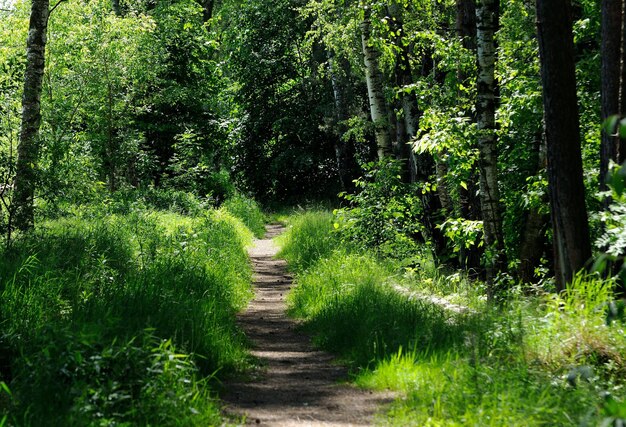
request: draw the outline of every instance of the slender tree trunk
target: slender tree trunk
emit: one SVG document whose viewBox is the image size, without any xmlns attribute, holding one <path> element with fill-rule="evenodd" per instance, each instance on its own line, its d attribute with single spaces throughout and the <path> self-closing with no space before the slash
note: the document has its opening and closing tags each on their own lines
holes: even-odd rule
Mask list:
<svg viewBox="0 0 626 427">
<path fill-rule="evenodd" d="M 20 138 L 16 168 L 15 185 L 15 190 L 12 202 L 13 217 L 16 228 L 23 230 L 28 230 L 34 228 L 34 195 L 37 183 L 37 173 L 40 141 L 39 136 L 39 131 L 41 120 L 41 107 L 40 103 L 45 62 L 46 35 L 49 10 L 49 0 L 32 0 L 28 39 L 27 40 L 27 56 L 22 103 L 22 114 Z"/>
<path fill-rule="evenodd" d="M 115 15 L 119 17 L 122 16 L 122 11 L 121 7 L 120 0 L 112 0 L 112 9 L 115 14 Z"/>
<path fill-rule="evenodd" d="M 476 0 L 456 0 L 456 29 L 458 36 L 462 38 L 462 43 L 464 48 L 470 50 L 476 50 L 476 36 L 477 32 L 476 21 Z M 462 76 L 461 80 L 465 80 L 465 76 Z"/>
<path fill-rule="evenodd" d="M 546 237 L 545 232 L 549 224 L 549 216 L 541 212 L 539 208 L 532 207 L 526 217 L 519 254 L 520 264 L 519 263 L 518 274 L 519 280 L 523 283 L 532 283 L 535 279 L 535 269 L 540 263 L 546 244 Z M 535 147 L 537 155 L 537 166 L 536 173 L 539 173 L 546 168 L 546 161 L 547 163 L 545 140 L 543 131 L 538 131 L 535 139 L 536 143 Z M 547 196 L 543 202 L 548 203 Z"/>
<path fill-rule="evenodd" d="M 118 163 L 119 151 L 116 146 L 114 121 L 113 114 L 113 89 L 112 84 L 108 78 L 108 68 L 105 68 L 107 75 L 107 132 L 104 152 L 105 156 L 103 163 L 108 180 L 109 188 L 109 192 L 115 192 L 117 188 L 116 173 L 116 166 Z"/>
<path fill-rule="evenodd" d="M 388 110 L 383 91 L 383 77 L 379 67 L 378 61 L 380 54 L 370 43 L 371 33 L 371 9 L 367 6 L 364 7 L 364 17 L 361 23 L 362 52 L 363 52 L 371 117 L 376 129 L 376 135 L 377 149 L 379 160 L 387 159 L 392 153 L 391 138 L 388 119 Z"/>
<path fill-rule="evenodd" d="M 328 52 L 327 55 L 329 63 L 330 73 L 335 109 L 335 116 L 337 132 L 337 139 L 334 145 L 336 159 L 342 191 L 351 191 L 353 174 L 357 167 L 351 142 L 342 140 L 343 135 L 347 130 L 345 123 L 349 117 L 348 106 L 345 91 L 346 85 L 345 80 L 342 76 L 345 67 L 337 68 L 342 61 L 336 61 L 331 52 Z"/>
<path fill-rule="evenodd" d="M 499 16 L 499 0 L 479 0 L 476 11 L 477 21 L 477 56 L 478 60 L 477 93 L 477 116 L 480 182 L 480 202 L 483 221 L 483 232 L 486 255 L 485 265 L 488 283 L 492 284 L 496 274 L 504 269 L 506 265 L 499 190 L 497 164 L 497 142 L 495 117 L 496 107 L 496 83 L 495 79 L 496 45 L 495 34 L 498 28 Z"/>
<path fill-rule="evenodd" d="M 601 93 L 602 121 L 613 115 L 620 115 L 625 113 L 620 104 L 620 96 L 626 84 L 622 79 L 623 65 L 622 60 L 623 50 L 623 27 L 624 0 L 602 0 L 602 33 L 601 56 L 602 60 L 601 73 L 602 86 Z M 606 179 L 609 163 L 612 160 L 621 164 L 624 160 L 626 155 L 626 143 L 618 137 L 612 136 L 609 132 L 603 131 L 602 136 L 600 172 L 599 182 L 601 190 L 607 190 Z M 609 203 L 608 199 L 605 204 Z"/>
<path fill-rule="evenodd" d="M 621 31 L 621 53 L 620 57 L 621 61 L 620 66 L 621 73 L 620 78 L 620 86 L 619 101 L 620 111 L 622 115 L 626 115 L 626 0 L 621 0 L 622 4 L 621 17 L 621 22 L 622 26 Z M 622 154 L 623 157 L 626 157 L 626 147 L 623 147 Z"/>
<path fill-rule="evenodd" d="M 580 131 L 576 87 L 571 5 L 570 0 L 537 0 L 537 19 L 544 107 L 545 111 L 548 175 L 555 255 L 555 269 L 558 289 L 563 289 L 572 279 L 575 273 L 583 268 L 591 256 L 591 249 L 583 179 Z"/>
<path fill-rule="evenodd" d="M 418 122 L 417 101 L 413 94 L 402 92 L 399 98 L 399 110 L 402 111 L 403 119 L 398 121 L 396 128 L 396 137 L 399 157 L 404 162 L 408 177 L 408 181 L 413 183 L 417 181 L 417 161 L 415 153 L 409 143 L 416 135 Z M 391 19 L 390 28 L 395 35 L 394 42 L 399 52 L 396 56 L 395 73 L 395 83 L 398 91 L 413 83 L 413 78 L 409 56 L 410 54 L 409 47 L 404 41 L 404 31 L 403 12 L 402 7 L 394 0 L 388 7 L 388 12 Z"/>
<path fill-rule="evenodd" d="M 202 0 L 201 4 L 203 8 L 203 22 L 208 22 L 213 16 L 214 5 L 215 1 L 213 0 Z"/>
</svg>

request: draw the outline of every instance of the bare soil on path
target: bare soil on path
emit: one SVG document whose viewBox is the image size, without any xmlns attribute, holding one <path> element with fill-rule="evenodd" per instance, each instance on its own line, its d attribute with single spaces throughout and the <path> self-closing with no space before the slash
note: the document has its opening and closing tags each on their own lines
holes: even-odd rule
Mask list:
<svg viewBox="0 0 626 427">
<path fill-rule="evenodd" d="M 222 398 L 225 403 L 225 413 L 239 417 L 244 416 L 248 425 L 285 426 L 363 426 L 372 424 L 374 416 L 383 404 L 391 402 L 393 396 L 389 393 L 373 393 L 339 382 L 347 378 L 347 370 L 333 362 L 333 357 L 312 347 L 309 337 L 298 331 L 295 321 L 287 317 L 285 299 L 292 285 L 292 279 L 287 272 L 285 261 L 274 259 L 278 249 L 271 239 L 284 231 L 284 227 L 279 225 L 269 225 L 265 239 L 257 240 L 249 252 L 255 272 L 255 297 L 246 311 L 239 315 L 238 322 L 253 344 L 252 354 L 261 360 L 263 367 L 259 375 L 251 379 L 227 382 Z"/>
</svg>

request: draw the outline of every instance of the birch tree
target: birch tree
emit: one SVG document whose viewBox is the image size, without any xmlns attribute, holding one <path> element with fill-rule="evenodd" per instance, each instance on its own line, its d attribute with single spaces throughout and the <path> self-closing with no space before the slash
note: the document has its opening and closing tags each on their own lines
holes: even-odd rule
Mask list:
<svg viewBox="0 0 626 427">
<path fill-rule="evenodd" d="M 15 227 L 21 230 L 28 230 L 34 227 L 34 196 L 37 183 L 37 168 L 40 145 L 39 132 L 41 120 L 41 96 L 45 62 L 46 35 L 49 12 L 49 0 L 32 0 L 27 47 L 27 58 L 24 79 L 24 90 L 22 100 L 22 115 L 15 180 L 15 191 L 12 203 L 13 217 Z"/>
<path fill-rule="evenodd" d="M 361 31 L 362 51 L 364 60 L 366 81 L 370 108 L 371 118 L 375 126 L 376 132 L 377 150 L 379 159 L 382 160 L 390 156 L 392 152 L 391 141 L 391 137 L 389 127 L 389 114 L 384 95 L 383 88 L 383 77 L 378 63 L 380 54 L 371 41 L 372 30 L 371 13 L 371 8 L 367 5 L 363 5 L 363 19 L 361 23 Z"/>
<path fill-rule="evenodd" d="M 488 282 L 492 282 L 496 273 L 502 270 L 505 265 L 504 242 L 502 231 L 502 219 L 500 209 L 500 197 L 498 185 L 497 160 L 497 139 L 495 130 L 496 92 L 495 70 L 496 54 L 496 45 L 495 34 L 498 28 L 499 8 L 499 0 L 480 0 L 477 5 L 476 11 L 477 23 L 477 56 L 478 60 L 477 91 L 477 116 L 480 180 L 480 202 L 484 228 L 483 235 L 486 252 L 486 269 Z"/>
</svg>

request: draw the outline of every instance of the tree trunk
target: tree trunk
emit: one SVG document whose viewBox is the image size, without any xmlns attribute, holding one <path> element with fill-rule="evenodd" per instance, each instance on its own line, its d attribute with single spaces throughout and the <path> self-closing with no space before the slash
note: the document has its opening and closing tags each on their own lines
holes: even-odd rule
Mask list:
<svg viewBox="0 0 626 427">
<path fill-rule="evenodd" d="M 49 0 L 32 0 L 27 47 L 26 69 L 24 79 L 24 89 L 22 101 L 22 114 L 20 138 L 16 168 L 14 196 L 12 200 L 13 220 L 16 227 L 21 230 L 28 230 L 34 228 L 34 195 L 37 184 L 37 173 L 40 141 L 39 136 L 39 131 L 41 120 L 41 107 L 40 103 L 45 62 L 46 35 L 49 10 Z"/>
<path fill-rule="evenodd" d="M 202 0 L 201 4 L 203 8 L 203 22 L 207 22 L 212 19 L 213 15 L 214 5 L 214 0 Z"/>
<path fill-rule="evenodd" d="M 478 61 L 477 90 L 477 118 L 480 178 L 479 182 L 480 190 L 480 203 L 483 222 L 483 235 L 486 255 L 485 264 L 488 284 L 492 284 L 496 274 L 504 269 L 506 265 L 502 227 L 497 165 L 497 144 L 495 114 L 496 108 L 496 83 L 495 78 L 496 46 L 495 33 L 498 29 L 499 15 L 499 0 L 480 0 L 476 9 L 477 25 L 477 57 Z M 493 296 L 493 288 L 489 292 Z"/>
<path fill-rule="evenodd" d="M 116 16 L 121 17 L 122 15 L 122 11 L 120 3 L 120 0 L 112 0 L 112 9 Z"/>
<path fill-rule="evenodd" d="M 580 131 L 576 87 L 574 52 L 570 0 L 537 0 L 537 19 L 545 118 L 548 165 L 548 176 L 555 255 L 555 270 L 558 289 L 563 289 L 591 257 L 591 249 L 583 179 Z"/>
<path fill-rule="evenodd" d="M 518 270 L 518 275 L 520 282 L 524 284 L 535 282 L 535 270 L 540 264 L 546 244 L 546 240 L 545 232 L 549 224 L 549 217 L 545 214 L 541 212 L 539 208 L 532 207 L 526 217 L 519 254 L 520 264 Z M 536 143 L 535 147 L 537 155 L 537 166 L 536 173 L 539 173 L 546 168 L 546 149 L 543 131 L 536 133 Z M 546 194 L 546 200 L 541 201 L 545 203 L 548 202 Z"/>
<path fill-rule="evenodd" d="M 371 118 L 375 126 L 378 157 L 382 160 L 389 157 L 392 153 L 391 138 L 388 119 L 388 110 L 383 91 L 383 77 L 379 67 L 378 61 L 380 54 L 370 43 L 371 33 L 371 10 L 367 5 L 364 9 L 364 17 L 361 23 L 362 53 L 363 51 L 368 96 L 370 107 Z"/>
<path fill-rule="evenodd" d="M 456 30 L 458 35 L 462 40 L 462 44 L 465 49 L 472 50 L 476 50 L 476 36 L 477 32 L 476 21 L 476 0 L 456 0 Z"/>
<path fill-rule="evenodd" d="M 337 139 L 334 145 L 336 161 L 342 191 L 353 191 L 352 181 L 353 175 L 357 167 L 351 142 L 342 140 L 344 134 L 347 130 L 346 122 L 349 118 L 348 106 L 345 91 L 346 85 L 345 78 L 342 78 L 342 71 L 345 71 L 345 66 L 340 70 L 336 69 L 339 65 L 330 51 L 327 55 L 329 63 L 331 82 L 333 90 L 333 96 L 335 108 L 335 116 L 337 132 Z M 340 59 L 339 63 L 343 62 Z"/>
<path fill-rule="evenodd" d="M 603 121 L 613 115 L 620 115 L 626 113 L 620 107 L 620 96 L 626 82 L 622 81 L 623 66 L 622 62 L 623 48 L 623 12 L 624 2 L 620 0 L 602 0 L 602 33 L 601 56 L 602 60 L 601 73 L 602 86 L 601 91 L 601 113 Z M 626 154 L 626 146 L 625 141 L 613 136 L 608 132 L 602 131 L 600 174 L 599 178 L 601 191 L 607 189 L 606 179 L 609 163 L 612 160 L 620 164 L 624 161 Z"/>
<path fill-rule="evenodd" d="M 399 108 L 402 112 L 403 120 L 399 120 L 396 127 L 396 137 L 399 157 L 404 163 L 408 177 L 408 181 L 413 183 L 417 181 L 417 161 L 415 153 L 409 143 L 415 137 L 417 130 L 418 115 L 417 108 L 417 101 L 413 94 L 402 92 L 399 98 Z M 404 32 L 403 11 L 400 5 L 394 1 L 388 7 L 388 12 L 391 19 L 390 28 L 395 35 L 394 42 L 398 50 L 396 57 L 395 72 L 395 82 L 397 90 L 401 90 L 414 82 L 409 57 L 410 54 L 409 47 L 403 40 Z"/>
</svg>

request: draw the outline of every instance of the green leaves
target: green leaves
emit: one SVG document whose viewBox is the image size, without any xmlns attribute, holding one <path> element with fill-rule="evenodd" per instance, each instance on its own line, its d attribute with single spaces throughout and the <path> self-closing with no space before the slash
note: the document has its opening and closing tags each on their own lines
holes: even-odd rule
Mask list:
<svg viewBox="0 0 626 427">
<path fill-rule="evenodd" d="M 602 127 L 604 132 L 613 137 L 618 137 L 621 139 L 626 139 L 626 117 L 622 117 L 618 115 L 614 115 L 606 119 Z"/>
</svg>

